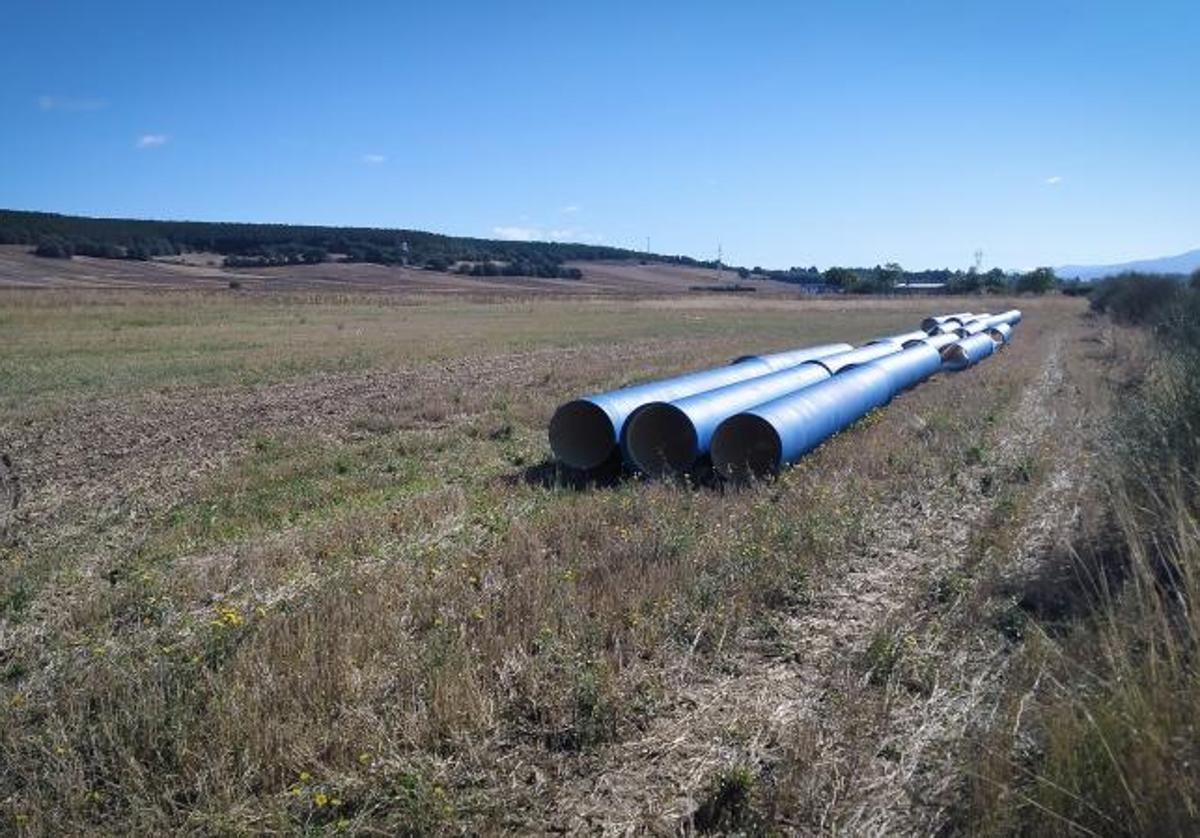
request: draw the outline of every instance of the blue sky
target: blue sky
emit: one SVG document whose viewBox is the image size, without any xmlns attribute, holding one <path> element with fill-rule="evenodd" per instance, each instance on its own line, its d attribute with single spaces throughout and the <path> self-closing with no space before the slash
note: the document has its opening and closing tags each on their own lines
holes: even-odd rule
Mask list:
<svg viewBox="0 0 1200 838">
<path fill-rule="evenodd" d="M 0 206 L 98 215 L 397 226 L 465 235 L 593 241 L 712 258 L 720 242 L 729 263 L 768 266 L 900 263 L 907 267 L 966 267 L 982 247 L 985 267 L 1106 262 L 1200 248 L 1200 2 L 1187 2 L 601 3 L 64 2 L 7 2 L 0 74 Z"/>
</svg>

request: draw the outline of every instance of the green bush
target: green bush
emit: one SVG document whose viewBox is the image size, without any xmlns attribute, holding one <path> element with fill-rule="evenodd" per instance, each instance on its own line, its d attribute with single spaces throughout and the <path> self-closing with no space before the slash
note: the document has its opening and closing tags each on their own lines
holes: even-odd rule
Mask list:
<svg viewBox="0 0 1200 838">
<path fill-rule="evenodd" d="M 1175 278 L 1163 275 L 1128 273 L 1104 280 L 1095 286 L 1090 296 L 1090 306 L 1093 311 L 1111 316 L 1116 322 L 1128 325 L 1155 325 L 1165 318 L 1170 310 L 1183 300 L 1184 284 Z"/>
</svg>

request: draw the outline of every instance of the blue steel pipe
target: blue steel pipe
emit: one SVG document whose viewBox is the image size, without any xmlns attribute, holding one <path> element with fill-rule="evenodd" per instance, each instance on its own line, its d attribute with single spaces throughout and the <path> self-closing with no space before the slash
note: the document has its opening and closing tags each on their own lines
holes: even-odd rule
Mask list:
<svg viewBox="0 0 1200 838">
<path fill-rule="evenodd" d="M 991 314 L 983 314 L 974 319 L 962 324 L 956 331 L 959 336 L 963 338 L 983 332 L 990 324 Z"/>
<path fill-rule="evenodd" d="M 903 348 L 906 349 L 922 344 L 930 346 L 936 350 L 940 350 L 944 347 L 955 342 L 959 339 L 956 334 L 948 333 L 943 334 L 935 334 L 927 335 L 922 338 L 907 341 L 903 344 Z"/>
<path fill-rule="evenodd" d="M 899 391 L 936 372 L 942 366 L 938 353 L 929 346 L 917 346 L 848 370 L 797 392 L 757 406 L 728 418 L 717 427 L 711 442 L 712 461 L 718 473 L 728 478 L 741 479 L 775 473 L 872 410 L 884 405 Z"/>
<path fill-rule="evenodd" d="M 656 402 L 640 407 L 628 421 L 623 443 L 627 459 L 643 472 L 655 476 L 686 473 L 708 451 L 713 432 L 721 421 L 741 411 L 829 379 L 832 375 L 821 363 L 807 362 L 796 367 L 701 393 L 671 402 Z"/>
<path fill-rule="evenodd" d="M 950 369 L 959 370 L 975 364 L 993 354 L 997 344 L 987 333 L 977 333 L 964 338 L 942 349 L 943 365 Z"/>
<path fill-rule="evenodd" d="M 842 371 L 900 352 L 900 344 L 889 342 L 872 343 L 860 348 L 816 359 L 786 370 L 721 387 L 669 402 L 655 402 L 641 406 L 629 417 L 622 438 L 622 446 L 627 460 L 647 474 L 684 473 L 708 451 L 712 435 L 719 423 L 738 412 L 812 385 Z"/>
<path fill-rule="evenodd" d="M 778 364 L 795 365 L 850 350 L 849 344 L 828 344 L 789 352 L 747 357 L 726 366 L 583 397 L 566 403 L 557 409 L 549 424 L 549 441 L 556 457 L 569 466 L 581 469 L 593 469 L 605 463 L 617 448 L 627 419 L 639 406 L 656 401 L 670 401 L 774 372 Z"/>
<path fill-rule="evenodd" d="M 911 341 L 923 339 L 929 336 L 925 330 L 915 330 L 913 331 L 881 337 L 868 342 L 866 345 L 871 345 L 888 342 L 894 342 L 902 346 Z"/>
<path fill-rule="evenodd" d="M 835 375 L 844 370 L 861 365 L 890 354 L 898 352 L 902 349 L 900 344 L 889 341 L 882 343 L 872 343 L 850 350 L 813 359 L 813 363 L 819 364 L 826 368 L 831 375 Z"/>
<path fill-rule="evenodd" d="M 804 348 L 765 355 L 755 355 L 741 356 L 733 360 L 733 365 L 745 362 L 760 362 L 766 365 L 773 372 L 791 368 L 814 359 L 845 352 L 853 349 L 849 344 L 839 343 L 809 348 Z M 822 350 L 822 354 L 813 354 L 817 350 Z"/>
<path fill-rule="evenodd" d="M 932 334 L 943 324 L 953 320 L 956 324 L 960 324 L 969 320 L 975 315 L 965 312 L 946 315 L 938 315 L 925 318 L 921 323 L 921 328 L 926 332 Z"/>
<path fill-rule="evenodd" d="M 957 320 L 947 320 L 937 326 L 931 334 L 935 335 L 948 334 L 957 334 L 965 325 L 973 321 L 975 317 L 968 317 L 961 321 Z"/>
<path fill-rule="evenodd" d="M 1006 344 L 1011 340 L 1012 326 L 1007 323 L 1002 322 L 988 327 L 985 333 L 989 335 L 997 344 L 997 349 Z"/>
<path fill-rule="evenodd" d="M 1014 326 L 1021 321 L 1022 317 L 1020 310 L 1013 309 L 993 316 L 987 317 L 986 321 L 989 326 L 1003 323 Z"/>
<path fill-rule="evenodd" d="M 883 369 L 892 377 L 893 396 L 910 388 L 933 375 L 941 369 L 943 361 L 939 350 L 926 343 L 922 343 L 898 353 L 880 358 L 869 365 Z"/>
</svg>

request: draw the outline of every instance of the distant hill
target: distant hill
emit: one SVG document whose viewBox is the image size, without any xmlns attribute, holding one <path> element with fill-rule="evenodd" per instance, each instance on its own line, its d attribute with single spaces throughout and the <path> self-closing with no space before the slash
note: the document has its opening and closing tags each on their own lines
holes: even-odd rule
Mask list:
<svg viewBox="0 0 1200 838">
<path fill-rule="evenodd" d="M 1133 261 L 1124 263 L 1105 265 L 1072 265 L 1055 268 L 1055 272 L 1061 279 L 1078 279 L 1088 281 L 1122 273 L 1131 272 L 1166 274 L 1189 274 L 1200 268 L 1200 249 L 1173 256 Z"/>
<path fill-rule="evenodd" d="M 440 271 L 453 270 L 483 276 L 506 275 L 577 279 L 580 272 L 565 262 L 643 259 L 661 263 L 703 267 L 716 265 L 687 257 L 647 254 L 609 246 L 564 242 L 510 241 L 448 236 L 418 230 L 301 225 L 96 218 L 0 209 L 0 243 L 33 246 L 39 256 L 69 259 L 75 255 L 106 259 L 143 261 L 190 252 L 220 253 L 226 267 L 249 268 L 321 263 L 329 261 L 411 266 Z"/>
</svg>

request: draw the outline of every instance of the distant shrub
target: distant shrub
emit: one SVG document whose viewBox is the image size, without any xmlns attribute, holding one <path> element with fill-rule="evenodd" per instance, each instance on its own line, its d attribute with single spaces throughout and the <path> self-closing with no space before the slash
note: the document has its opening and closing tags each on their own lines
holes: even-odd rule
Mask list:
<svg viewBox="0 0 1200 838">
<path fill-rule="evenodd" d="M 44 237 L 39 242 L 34 252 L 35 255 L 46 258 L 69 259 L 73 257 L 73 250 L 70 243 L 56 237 Z"/>
<path fill-rule="evenodd" d="M 232 290 L 238 290 L 242 288 L 242 283 L 238 280 L 229 280 L 228 287 Z"/>
<path fill-rule="evenodd" d="M 1155 324 L 1163 319 L 1171 307 L 1180 301 L 1185 290 L 1184 284 L 1173 277 L 1149 274 L 1127 273 L 1103 281 L 1097 284 L 1091 294 L 1090 307 L 1096 312 L 1109 315 L 1118 322 L 1126 324 Z"/>
<path fill-rule="evenodd" d="M 1043 294 L 1054 289 L 1057 283 L 1057 279 L 1052 268 L 1040 267 L 1018 277 L 1013 288 L 1019 293 Z"/>
</svg>

